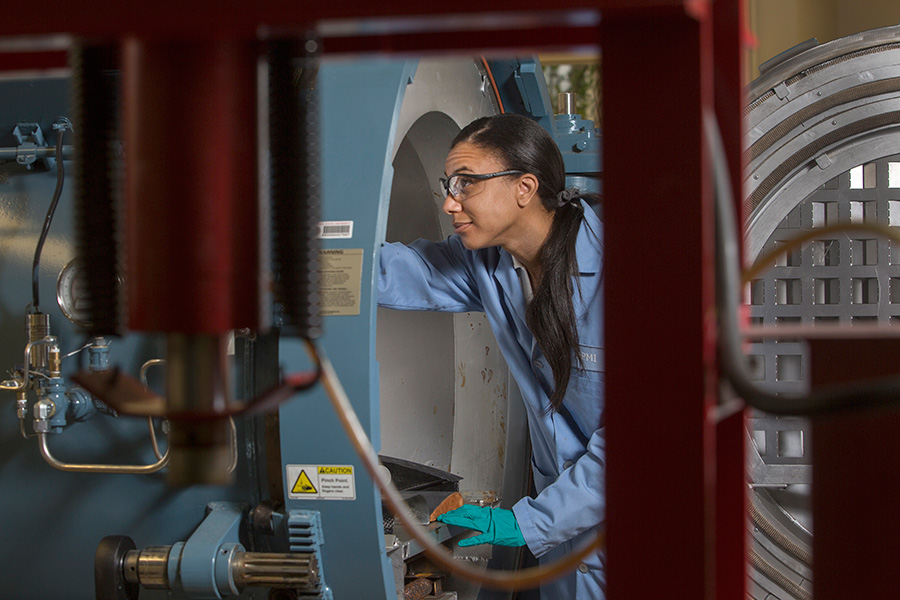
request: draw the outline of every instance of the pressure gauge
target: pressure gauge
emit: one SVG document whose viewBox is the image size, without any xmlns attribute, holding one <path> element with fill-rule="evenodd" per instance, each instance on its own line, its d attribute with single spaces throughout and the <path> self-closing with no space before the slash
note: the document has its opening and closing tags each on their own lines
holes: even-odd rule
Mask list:
<svg viewBox="0 0 900 600">
<path fill-rule="evenodd" d="M 84 268 L 80 260 L 76 258 L 69 262 L 60 272 L 57 282 L 57 301 L 63 315 L 76 325 L 80 327 L 86 327 L 90 325 L 87 294 L 87 285 Z"/>
<path fill-rule="evenodd" d="M 63 315 L 76 325 L 83 328 L 91 326 L 87 292 L 87 284 L 83 262 L 77 258 L 69 262 L 60 272 L 57 282 L 57 301 Z M 117 268 L 116 277 L 117 286 L 121 289 L 124 285 L 124 279 L 121 272 Z"/>
</svg>

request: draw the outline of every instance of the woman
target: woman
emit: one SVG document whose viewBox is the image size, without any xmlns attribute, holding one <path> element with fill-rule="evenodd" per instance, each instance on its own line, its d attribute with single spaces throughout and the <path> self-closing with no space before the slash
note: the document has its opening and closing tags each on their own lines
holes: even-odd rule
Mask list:
<svg viewBox="0 0 900 600">
<path fill-rule="evenodd" d="M 476 529 L 483 534 L 460 542 L 526 546 L 544 563 L 572 551 L 594 535 L 605 514 L 603 406 L 602 241 L 601 223 L 576 189 L 565 189 L 564 165 L 558 147 L 544 129 L 529 119 L 515 114 L 481 118 L 464 128 L 454 141 L 446 161 L 443 210 L 451 217 L 455 233 L 442 242 L 417 241 L 409 245 L 385 244 L 380 253 L 379 305 L 389 308 L 459 312 L 484 311 L 525 401 L 532 444 L 532 466 L 537 496 L 522 498 L 509 510 L 467 506 L 442 516 L 443 521 Z M 541 587 L 542 599 L 604 599 L 603 556 L 591 555 L 574 573 Z"/>
</svg>

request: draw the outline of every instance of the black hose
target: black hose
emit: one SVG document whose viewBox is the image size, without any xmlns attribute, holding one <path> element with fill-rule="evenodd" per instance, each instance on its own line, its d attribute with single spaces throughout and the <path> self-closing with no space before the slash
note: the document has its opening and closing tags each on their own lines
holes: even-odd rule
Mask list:
<svg viewBox="0 0 900 600">
<path fill-rule="evenodd" d="M 58 133 L 56 148 L 56 155 L 57 177 L 56 185 L 36 248 L 33 262 L 32 275 L 33 309 L 36 313 L 40 313 L 39 271 L 40 261 L 43 247 L 49 232 L 52 221 L 60 198 L 64 183 L 65 175 L 62 150 L 65 130 L 69 124 L 61 124 Z"/>
<path fill-rule="evenodd" d="M 318 247 L 317 230 L 320 202 L 320 177 L 317 93 L 316 88 L 318 42 L 314 39 L 301 40 L 291 39 L 272 39 L 268 45 L 270 169 L 273 228 L 273 268 L 277 301 L 283 306 L 285 318 L 282 329 L 284 333 L 310 339 L 318 337 L 321 327 L 318 274 Z"/>
</svg>

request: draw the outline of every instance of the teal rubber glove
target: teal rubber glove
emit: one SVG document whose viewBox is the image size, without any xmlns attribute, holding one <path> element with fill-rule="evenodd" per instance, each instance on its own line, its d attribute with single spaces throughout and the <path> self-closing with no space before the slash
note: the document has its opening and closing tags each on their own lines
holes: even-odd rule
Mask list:
<svg viewBox="0 0 900 600">
<path fill-rule="evenodd" d="M 470 505 L 466 505 L 438 516 L 437 520 L 450 525 L 456 525 L 481 532 L 481 535 L 464 539 L 459 542 L 459 546 L 465 547 L 482 544 L 516 547 L 525 545 L 525 541 L 514 515 L 511 510 Z"/>
</svg>

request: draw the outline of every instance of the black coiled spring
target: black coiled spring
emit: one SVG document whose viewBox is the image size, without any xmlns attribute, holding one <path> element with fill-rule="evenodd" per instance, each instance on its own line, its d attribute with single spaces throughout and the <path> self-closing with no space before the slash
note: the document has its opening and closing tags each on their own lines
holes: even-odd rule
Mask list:
<svg viewBox="0 0 900 600">
<path fill-rule="evenodd" d="M 83 264 L 86 283 L 85 297 L 88 319 L 87 334 L 93 336 L 117 335 L 120 331 L 120 317 L 116 204 L 117 171 L 115 146 L 118 110 L 116 75 L 110 67 L 115 64 L 116 52 L 115 47 L 77 43 L 71 52 L 73 116 L 74 126 L 74 193 L 77 253 Z"/>
<path fill-rule="evenodd" d="M 282 305 L 284 313 L 283 333 L 309 339 L 318 338 L 321 328 L 318 264 L 318 228 L 321 187 L 319 153 L 319 128 L 317 93 L 315 88 L 319 43 L 315 38 L 301 39 L 272 39 L 268 46 L 270 169 L 273 225 L 273 267 L 276 301 Z"/>
</svg>

